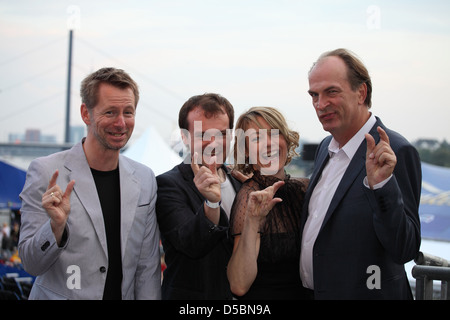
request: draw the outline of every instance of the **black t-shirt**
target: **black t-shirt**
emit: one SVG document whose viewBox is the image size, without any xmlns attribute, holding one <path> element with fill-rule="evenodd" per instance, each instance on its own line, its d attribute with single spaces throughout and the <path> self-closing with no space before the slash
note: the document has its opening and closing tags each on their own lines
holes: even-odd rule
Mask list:
<svg viewBox="0 0 450 320">
<path fill-rule="evenodd" d="M 111 171 L 99 171 L 91 168 L 100 201 L 103 214 L 107 240 L 108 260 L 107 277 L 103 297 L 104 300 L 120 300 L 122 296 L 121 288 L 122 278 L 121 246 L 120 237 L 120 223 L 121 219 L 120 200 L 120 186 L 119 169 Z"/>
</svg>

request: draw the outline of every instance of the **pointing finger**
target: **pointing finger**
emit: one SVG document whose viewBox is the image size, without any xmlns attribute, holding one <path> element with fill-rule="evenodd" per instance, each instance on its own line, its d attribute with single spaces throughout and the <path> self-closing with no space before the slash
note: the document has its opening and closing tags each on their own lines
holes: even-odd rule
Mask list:
<svg viewBox="0 0 450 320">
<path fill-rule="evenodd" d="M 274 195 L 278 190 L 278 189 L 282 187 L 284 185 L 284 181 L 279 181 L 273 184 L 274 191 Z"/>
<path fill-rule="evenodd" d="M 64 194 L 63 197 L 65 197 L 69 198 L 71 193 L 73 190 L 73 189 L 75 182 L 74 180 L 73 180 L 68 183 L 70 184 L 68 184 Z"/>
<path fill-rule="evenodd" d="M 374 158 L 373 151 L 376 145 L 375 142 L 374 138 L 369 134 L 367 133 L 365 136 L 367 144 L 366 158 Z"/>
<path fill-rule="evenodd" d="M 380 136 L 380 139 L 388 144 L 390 144 L 390 141 L 388 136 L 386 132 L 379 126 L 378 125 L 377 130 Z"/>
<path fill-rule="evenodd" d="M 217 158 L 218 157 L 214 156 L 210 158 L 210 162 L 212 163 L 208 164 L 208 167 L 211 171 L 213 175 L 217 175 L 217 170 L 216 165 L 217 165 L 216 161 L 217 163 Z"/>
<path fill-rule="evenodd" d="M 53 174 L 49 182 L 49 184 L 47 190 L 48 190 L 54 186 L 56 185 L 57 177 L 58 179 L 59 172 L 57 169 Z"/>
<path fill-rule="evenodd" d="M 195 151 L 191 160 L 191 167 L 193 171 L 194 175 L 195 176 L 199 170 L 199 166 L 197 162 L 198 162 L 198 153 L 196 152 Z"/>
</svg>

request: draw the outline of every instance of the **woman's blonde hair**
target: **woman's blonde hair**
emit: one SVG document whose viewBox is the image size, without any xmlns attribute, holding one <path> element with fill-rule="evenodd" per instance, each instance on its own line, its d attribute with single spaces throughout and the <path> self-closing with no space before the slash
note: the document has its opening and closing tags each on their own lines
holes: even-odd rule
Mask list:
<svg viewBox="0 0 450 320">
<path fill-rule="evenodd" d="M 298 156 L 298 154 L 295 150 L 299 145 L 299 133 L 295 131 L 290 130 L 284 117 L 278 110 L 272 107 L 253 107 L 239 116 L 235 129 L 236 133 L 234 147 L 234 165 L 235 169 L 246 174 L 254 172 L 253 166 L 249 162 L 249 151 L 248 142 L 242 134 L 242 133 L 246 132 L 249 127 L 250 123 L 255 123 L 260 129 L 262 126 L 258 121 L 257 117 L 261 117 L 269 124 L 272 129 L 278 129 L 280 133 L 286 141 L 288 150 L 287 155 L 287 159 L 285 165 L 289 164 L 293 157 Z M 241 162 L 244 154 L 245 161 Z"/>
</svg>

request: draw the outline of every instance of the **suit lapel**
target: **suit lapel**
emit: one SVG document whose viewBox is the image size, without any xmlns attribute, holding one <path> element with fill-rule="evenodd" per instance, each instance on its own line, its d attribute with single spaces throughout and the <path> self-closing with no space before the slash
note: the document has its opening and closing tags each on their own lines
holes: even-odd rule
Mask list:
<svg viewBox="0 0 450 320">
<path fill-rule="evenodd" d="M 120 190 L 121 198 L 121 249 L 122 257 L 126 256 L 125 255 L 126 243 L 129 236 L 132 224 L 134 220 L 136 211 L 134 210 L 137 208 L 140 194 L 140 190 L 138 181 L 134 174 L 134 169 L 127 160 L 126 158 L 121 155 L 119 157 Z"/>
<path fill-rule="evenodd" d="M 316 159 L 315 165 L 317 169 L 313 173 L 311 177 L 307 195 L 308 199 L 311 195 L 314 188 L 318 182 L 321 176 L 322 172 L 330 157 L 329 154 L 328 149 L 329 141 L 325 143 L 324 143 L 323 147 L 320 149 Z"/>
<path fill-rule="evenodd" d="M 343 198 L 354 181 L 360 174 L 361 170 L 365 170 L 365 143 L 363 142 L 353 157 L 342 178 L 331 201 L 330 205 L 325 216 L 321 229 L 322 229 L 329 219 Z"/>
<path fill-rule="evenodd" d="M 234 189 L 234 190 L 236 193 L 237 194 L 241 187 L 242 183 L 232 176 L 231 171 L 227 166 L 223 165 L 222 167 L 226 174 Z"/>
<path fill-rule="evenodd" d="M 332 199 L 329 207 L 326 214 L 323 222 L 321 228 L 322 229 L 329 219 L 347 192 L 354 182 L 356 178 L 360 175 L 361 171 L 365 171 L 366 149 L 366 142 L 364 139 L 363 141 L 354 155 L 343 176 L 340 182 Z M 372 128 L 369 133 L 374 137 L 376 144 L 379 140 L 379 135 L 376 129 L 381 124 L 378 118 L 378 120 Z"/>
<path fill-rule="evenodd" d="M 194 177 L 194 175 L 190 164 L 185 164 L 187 163 L 182 162 L 178 167 L 181 174 L 189 187 L 193 190 L 195 194 L 197 194 L 199 198 L 203 201 L 204 197 L 203 196 L 198 190 L 193 181 Z"/>
<path fill-rule="evenodd" d="M 310 180 L 305 197 L 303 212 L 308 213 L 302 215 L 302 229 L 309 215 L 309 204 L 312 193 L 320 178 L 323 170 L 328 161 L 330 157 L 329 158 L 328 146 L 331 140 L 331 135 L 323 141 L 319 146 L 315 159 L 314 169 L 312 174 Z"/>
<path fill-rule="evenodd" d="M 99 241 L 103 249 L 106 256 L 107 256 L 107 248 L 106 235 L 102 211 L 95 183 L 91 171 L 83 150 L 81 142 L 80 142 L 71 149 L 71 154 L 65 164 L 65 166 L 70 172 L 70 179 L 75 181 L 73 192 L 75 193 L 91 220 Z M 78 213 L 70 213 L 74 215 Z"/>
</svg>

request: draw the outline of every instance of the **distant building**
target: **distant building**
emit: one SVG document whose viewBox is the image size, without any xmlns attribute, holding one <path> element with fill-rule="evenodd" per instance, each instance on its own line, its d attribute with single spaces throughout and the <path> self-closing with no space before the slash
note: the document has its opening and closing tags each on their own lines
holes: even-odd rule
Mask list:
<svg viewBox="0 0 450 320">
<path fill-rule="evenodd" d="M 25 140 L 25 138 L 24 134 L 10 133 L 9 132 L 8 138 L 8 142 L 11 143 L 19 143 Z"/>
<path fill-rule="evenodd" d="M 57 140 L 55 135 L 47 135 L 41 134 L 41 130 L 39 129 L 26 129 L 26 130 L 25 134 L 11 133 L 9 134 L 8 138 L 8 142 L 11 143 L 15 144 L 26 143 L 37 143 L 56 144 Z"/>
<path fill-rule="evenodd" d="M 27 129 L 25 133 L 25 141 L 23 142 L 41 142 L 40 140 L 41 136 L 41 132 L 40 129 Z"/>
<path fill-rule="evenodd" d="M 71 126 L 70 129 L 70 142 L 75 144 L 76 143 L 80 142 L 82 138 L 86 136 L 86 127 L 84 126 Z"/>
<path fill-rule="evenodd" d="M 54 135 L 41 135 L 40 140 L 41 143 L 54 144 L 56 144 L 56 136 Z"/>
</svg>

